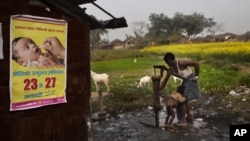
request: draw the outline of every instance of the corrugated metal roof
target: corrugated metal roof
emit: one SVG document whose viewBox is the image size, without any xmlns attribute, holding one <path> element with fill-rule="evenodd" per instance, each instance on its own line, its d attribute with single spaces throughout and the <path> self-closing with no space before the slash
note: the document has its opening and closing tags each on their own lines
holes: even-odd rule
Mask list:
<svg viewBox="0 0 250 141">
<path fill-rule="evenodd" d="M 71 3 L 75 5 L 79 5 L 89 3 L 91 3 L 97 0 L 66 0 L 69 1 Z"/>
<path fill-rule="evenodd" d="M 112 16 L 112 19 L 104 21 L 100 21 L 92 16 L 89 15 L 85 13 L 85 11 L 79 7 L 79 5 L 88 3 L 92 3 L 93 4 L 105 12 L 105 13 L 109 14 L 111 13 L 109 13 L 94 3 L 95 0 L 43 0 L 44 2 L 53 6 L 60 10 L 64 13 L 74 18 L 81 20 L 88 20 L 90 23 L 90 28 L 93 29 L 97 29 L 114 28 L 118 28 L 127 27 L 126 19 L 124 17 L 118 18 L 114 18 L 116 17 Z"/>
</svg>

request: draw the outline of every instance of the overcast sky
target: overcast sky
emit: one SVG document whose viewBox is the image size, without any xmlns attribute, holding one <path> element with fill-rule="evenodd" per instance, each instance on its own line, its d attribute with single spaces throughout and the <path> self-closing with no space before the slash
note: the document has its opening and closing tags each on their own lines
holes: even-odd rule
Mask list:
<svg viewBox="0 0 250 141">
<path fill-rule="evenodd" d="M 207 18 L 214 18 L 214 22 L 215 21 L 220 24 L 224 24 L 224 31 L 233 33 L 238 34 L 242 34 L 250 30 L 250 0 L 96 0 L 95 4 L 97 4 L 115 17 L 125 17 L 128 27 L 124 28 L 120 28 L 112 30 L 107 30 L 109 31 L 108 35 L 107 35 L 102 38 L 107 38 L 111 41 L 114 39 L 118 39 L 123 40 L 126 38 L 126 34 L 134 36 L 132 29 L 132 23 L 135 22 L 143 21 L 149 24 L 149 20 L 148 19 L 151 13 L 160 14 L 162 13 L 170 18 L 172 18 L 176 12 L 180 12 L 185 15 L 189 14 L 193 14 L 195 12 L 202 14 Z M 86 13 L 94 16 L 99 20 L 107 20 L 111 19 L 111 17 L 97 8 L 91 4 L 86 4 L 82 6 L 87 8 Z"/>
</svg>

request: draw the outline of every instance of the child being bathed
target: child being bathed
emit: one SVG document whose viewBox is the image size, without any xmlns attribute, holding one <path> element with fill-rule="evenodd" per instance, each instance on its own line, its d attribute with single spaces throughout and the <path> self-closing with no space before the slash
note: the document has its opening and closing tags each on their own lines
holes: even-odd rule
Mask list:
<svg viewBox="0 0 250 141">
<path fill-rule="evenodd" d="M 186 98 L 183 95 L 184 90 L 184 86 L 180 85 L 182 86 L 178 86 L 177 89 L 177 91 L 175 91 L 171 94 L 166 106 L 167 112 L 167 116 L 165 122 L 165 126 L 167 127 L 171 127 L 173 126 L 173 122 L 175 117 L 175 113 L 174 108 L 175 108 L 179 105 L 178 104 L 185 102 Z"/>
</svg>

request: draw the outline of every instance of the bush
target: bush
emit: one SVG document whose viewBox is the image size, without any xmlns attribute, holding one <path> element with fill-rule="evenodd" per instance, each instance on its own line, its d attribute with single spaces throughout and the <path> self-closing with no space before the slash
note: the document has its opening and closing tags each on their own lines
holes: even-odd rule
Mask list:
<svg viewBox="0 0 250 141">
<path fill-rule="evenodd" d="M 245 85 L 249 87 L 250 87 L 250 74 L 245 74 L 241 76 L 239 80 L 239 82 L 241 85 Z"/>
</svg>

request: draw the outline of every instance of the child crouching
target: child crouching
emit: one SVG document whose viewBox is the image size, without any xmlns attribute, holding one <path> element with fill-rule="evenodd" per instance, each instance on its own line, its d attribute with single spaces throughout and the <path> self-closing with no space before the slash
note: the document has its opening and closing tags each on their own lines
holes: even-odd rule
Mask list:
<svg viewBox="0 0 250 141">
<path fill-rule="evenodd" d="M 174 108 L 175 108 L 179 105 L 178 104 L 185 102 L 186 98 L 183 95 L 184 90 L 184 86 L 180 85 L 182 86 L 178 86 L 176 91 L 175 91 L 171 94 L 166 106 L 167 112 L 167 116 L 165 122 L 165 126 L 169 127 L 173 126 L 173 122 L 175 117 L 175 113 Z"/>
</svg>

